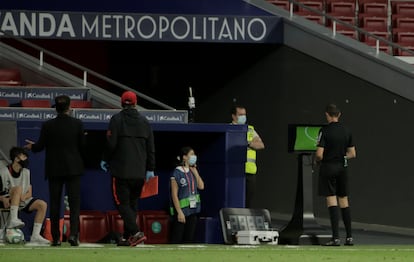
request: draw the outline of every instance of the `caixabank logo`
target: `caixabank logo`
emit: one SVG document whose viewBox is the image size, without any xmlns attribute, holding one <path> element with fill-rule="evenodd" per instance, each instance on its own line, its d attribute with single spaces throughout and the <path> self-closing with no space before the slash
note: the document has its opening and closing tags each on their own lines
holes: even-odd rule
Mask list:
<svg viewBox="0 0 414 262">
<path fill-rule="evenodd" d="M 2 91 L 0 92 L 0 96 L 1 98 L 5 98 L 12 99 L 10 98 L 21 99 L 22 97 L 22 92 L 10 91 L 5 90 L 7 91 Z"/>
<path fill-rule="evenodd" d="M 16 118 L 19 120 L 41 120 L 42 118 L 42 113 L 40 112 L 18 112 Z"/>
<path fill-rule="evenodd" d="M 52 119 L 56 117 L 56 113 L 50 112 L 44 112 L 43 115 L 43 119 L 47 120 Z"/>
<path fill-rule="evenodd" d="M 41 92 L 29 92 L 25 93 L 25 98 L 28 99 L 52 99 L 52 97 L 51 93 Z"/>
<path fill-rule="evenodd" d="M 98 112 L 78 112 L 80 113 L 76 113 L 75 117 L 81 120 L 94 121 L 102 121 L 103 119 L 103 114 Z"/>
<path fill-rule="evenodd" d="M 15 112 L 0 112 L 0 120 L 11 120 L 15 119 Z"/>
</svg>

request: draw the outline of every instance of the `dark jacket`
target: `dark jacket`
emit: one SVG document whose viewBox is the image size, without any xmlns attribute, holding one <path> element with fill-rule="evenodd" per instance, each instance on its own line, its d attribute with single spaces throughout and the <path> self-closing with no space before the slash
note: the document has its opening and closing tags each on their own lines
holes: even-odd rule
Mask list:
<svg viewBox="0 0 414 262">
<path fill-rule="evenodd" d="M 58 114 L 56 118 L 47 121 L 43 123 L 38 141 L 32 145 L 32 152 L 38 152 L 45 149 L 45 174 L 46 178 L 51 177 L 63 176 L 82 175 L 84 171 L 82 156 L 82 152 L 85 145 L 85 137 L 83 129 L 83 125 L 80 120 L 65 114 Z"/>
<path fill-rule="evenodd" d="M 135 108 L 127 108 L 112 116 L 107 133 L 107 143 L 105 151 L 104 150 L 103 160 L 108 162 L 111 173 L 112 176 L 124 179 L 133 179 L 144 178 L 147 170 L 154 171 L 155 167 L 155 149 L 152 129 L 148 121 L 144 116 L 140 115 Z"/>
</svg>

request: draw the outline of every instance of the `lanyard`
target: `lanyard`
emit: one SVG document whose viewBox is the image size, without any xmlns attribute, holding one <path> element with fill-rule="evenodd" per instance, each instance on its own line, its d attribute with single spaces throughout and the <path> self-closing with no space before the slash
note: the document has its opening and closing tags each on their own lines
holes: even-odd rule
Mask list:
<svg viewBox="0 0 414 262">
<path fill-rule="evenodd" d="M 190 170 L 189 174 L 190 172 L 190 176 L 192 176 L 191 183 L 191 188 L 190 185 L 190 180 L 187 172 L 185 172 L 185 168 L 183 165 L 183 170 L 185 175 L 188 182 L 188 186 L 191 194 L 194 194 L 195 192 L 195 184 L 194 180 L 195 180 L 193 175 L 192 174 Z"/>
</svg>

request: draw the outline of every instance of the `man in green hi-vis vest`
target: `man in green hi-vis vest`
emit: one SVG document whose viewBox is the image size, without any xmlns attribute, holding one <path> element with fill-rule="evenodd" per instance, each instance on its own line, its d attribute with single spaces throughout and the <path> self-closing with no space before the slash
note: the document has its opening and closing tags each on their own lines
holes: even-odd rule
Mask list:
<svg viewBox="0 0 414 262">
<path fill-rule="evenodd" d="M 254 195 L 256 186 L 257 165 L 256 164 L 256 151 L 259 150 L 264 149 L 264 144 L 262 140 L 252 125 L 248 125 L 247 138 L 247 157 L 245 165 L 246 180 L 245 199 L 245 207 L 250 209 Z M 232 110 L 232 124 L 247 124 L 246 108 L 239 105 L 235 105 Z"/>
</svg>

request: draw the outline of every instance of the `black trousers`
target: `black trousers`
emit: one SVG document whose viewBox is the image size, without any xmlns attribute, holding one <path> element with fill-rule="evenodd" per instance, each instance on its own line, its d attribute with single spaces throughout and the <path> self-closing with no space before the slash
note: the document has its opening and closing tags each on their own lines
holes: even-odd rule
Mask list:
<svg viewBox="0 0 414 262">
<path fill-rule="evenodd" d="M 69 203 L 70 211 L 70 234 L 73 236 L 77 236 L 79 232 L 80 199 L 80 187 L 81 176 L 68 176 L 50 177 L 48 178 L 49 184 L 49 195 L 50 209 L 51 231 L 52 237 L 54 241 L 60 241 L 60 233 L 59 226 L 60 214 L 62 202 L 62 196 L 63 186 L 65 185 Z"/>
<path fill-rule="evenodd" d="M 247 208 L 251 208 L 256 189 L 256 178 L 257 174 L 250 174 L 246 173 L 246 180 L 245 199 L 245 207 Z"/>
<path fill-rule="evenodd" d="M 185 217 L 186 221 L 186 223 L 182 223 L 177 221 L 177 216 L 176 214 L 173 218 L 172 227 L 170 241 L 172 244 L 187 243 L 193 243 L 194 241 L 194 236 L 198 219 L 198 218 L 197 214 L 193 214 Z"/>
<path fill-rule="evenodd" d="M 123 236 L 127 239 L 131 236 L 135 234 L 140 230 L 137 224 L 136 220 L 138 203 L 137 204 L 144 182 L 144 178 L 136 179 L 122 179 L 113 177 L 112 182 L 113 195 L 115 203 L 124 222 L 124 232 Z"/>
</svg>

